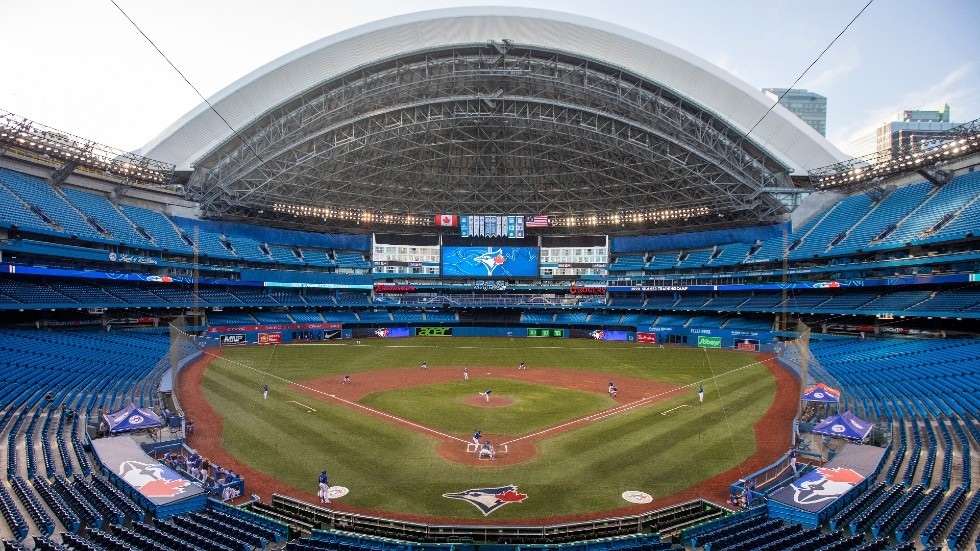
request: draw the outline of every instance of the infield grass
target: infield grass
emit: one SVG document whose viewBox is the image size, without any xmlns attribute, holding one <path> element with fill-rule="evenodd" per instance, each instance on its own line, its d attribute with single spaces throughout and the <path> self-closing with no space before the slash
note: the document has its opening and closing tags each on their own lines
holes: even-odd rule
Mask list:
<svg viewBox="0 0 980 551">
<path fill-rule="evenodd" d="M 315 497 L 317 473 L 328 468 L 332 484 L 350 488 L 343 502 L 366 508 L 456 520 L 485 518 L 471 503 L 441 497 L 443 493 L 514 484 L 528 499 L 493 512 L 490 519 L 537 518 L 612 510 L 627 505 L 620 495 L 627 490 L 641 490 L 656 498 L 671 495 L 739 465 L 756 450 L 753 427 L 774 400 L 775 382 L 768 370 L 750 353 L 582 340 L 455 338 L 366 339 L 361 346 L 352 342 L 225 349 L 204 373 L 204 396 L 224 419 L 220 445 L 237 459 Z M 423 360 L 431 367 L 466 365 L 516 367 L 522 360 L 530 367 L 548 367 L 650 379 L 687 388 L 651 405 L 632 409 L 539 441 L 537 456 L 526 463 L 510 466 L 458 464 L 439 457 L 434 438 L 326 399 L 320 400 L 290 388 L 290 383 L 403 367 L 417 368 Z M 590 393 L 504 379 L 493 379 L 494 392 L 519 397 L 512 405 L 493 409 L 493 421 L 476 422 L 487 411 L 456 407 L 474 388 L 461 381 L 393 390 L 366 396 L 361 403 L 468 440 L 475 426 L 488 433 L 518 435 L 613 406 L 604 392 Z M 699 406 L 695 389 L 703 381 L 706 398 Z M 262 385 L 270 385 L 270 399 L 262 400 Z"/>
</svg>

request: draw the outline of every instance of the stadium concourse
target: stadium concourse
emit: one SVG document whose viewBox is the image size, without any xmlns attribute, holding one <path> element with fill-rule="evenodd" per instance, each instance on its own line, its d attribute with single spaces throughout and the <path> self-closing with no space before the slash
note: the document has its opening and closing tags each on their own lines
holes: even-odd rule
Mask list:
<svg viewBox="0 0 980 551">
<path fill-rule="evenodd" d="M 388 549 L 530 545 L 618 549 L 856 549 L 975 548 L 980 510 L 975 454 L 980 451 L 980 155 L 976 120 L 890 154 L 853 160 L 748 84 L 669 44 L 594 20 L 538 10 L 484 8 L 420 13 L 377 22 L 313 43 L 248 75 L 181 119 L 136 153 L 121 151 L 0 111 L 0 380 L 0 435 L 6 438 L 6 483 L 0 486 L 0 529 L 6 549 Z M 799 413 L 778 420 L 792 437 L 770 465 L 731 482 L 731 501 L 688 499 L 621 517 L 548 525 L 427 523 L 338 511 L 283 495 L 249 496 L 221 500 L 221 480 L 190 480 L 188 426 L 173 380 L 205 352 L 235 346 L 435 336 L 525 339 L 586 339 L 677 347 L 726 348 L 774 355 L 802 389 L 819 382 L 840 393 L 836 404 L 800 402 Z M 158 412 L 167 423 L 152 433 L 103 439 L 105 415 L 130 405 Z M 850 441 L 813 432 L 825 418 L 843 410 L 871 423 L 871 431 Z"/>
</svg>

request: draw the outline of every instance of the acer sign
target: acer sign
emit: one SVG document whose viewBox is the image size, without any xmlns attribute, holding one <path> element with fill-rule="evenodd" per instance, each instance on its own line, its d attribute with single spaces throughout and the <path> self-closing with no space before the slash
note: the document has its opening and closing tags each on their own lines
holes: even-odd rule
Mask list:
<svg viewBox="0 0 980 551">
<path fill-rule="evenodd" d="M 416 327 L 415 332 L 416 336 L 452 336 L 452 327 Z"/>
</svg>

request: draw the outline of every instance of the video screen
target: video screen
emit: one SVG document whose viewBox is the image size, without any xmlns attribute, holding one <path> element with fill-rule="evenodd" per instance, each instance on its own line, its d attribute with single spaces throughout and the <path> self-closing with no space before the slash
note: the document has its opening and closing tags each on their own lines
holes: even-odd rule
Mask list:
<svg viewBox="0 0 980 551">
<path fill-rule="evenodd" d="M 494 245 L 492 246 L 442 246 L 441 277 L 494 278 L 527 277 L 539 277 L 539 255 L 536 247 L 513 247 Z"/>
</svg>

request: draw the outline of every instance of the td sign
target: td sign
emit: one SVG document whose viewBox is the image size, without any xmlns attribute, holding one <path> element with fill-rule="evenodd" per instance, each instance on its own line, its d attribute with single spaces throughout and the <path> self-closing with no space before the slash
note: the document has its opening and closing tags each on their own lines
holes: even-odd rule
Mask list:
<svg viewBox="0 0 980 551">
<path fill-rule="evenodd" d="M 707 348 L 721 348 L 721 337 L 703 336 L 698 336 L 697 345 L 698 347 Z"/>
</svg>

